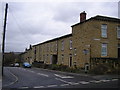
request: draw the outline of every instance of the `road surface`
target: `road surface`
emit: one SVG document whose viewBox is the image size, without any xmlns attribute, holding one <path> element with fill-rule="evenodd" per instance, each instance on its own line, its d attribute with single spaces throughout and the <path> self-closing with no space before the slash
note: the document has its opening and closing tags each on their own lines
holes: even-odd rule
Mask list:
<svg viewBox="0 0 120 90">
<path fill-rule="evenodd" d="M 3 85 L 3 89 L 8 88 L 14 88 L 23 89 L 34 88 L 32 89 L 39 88 L 119 88 L 119 82 L 118 75 L 110 76 L 111 75 L 105 76 L 99 75 L 99 76 L 83 74 L 77 74 L 62 72 L 50 70 L 43 69 L 37 68 L 30 68 L 14 67 L 4 67 Z"/>
</svg>

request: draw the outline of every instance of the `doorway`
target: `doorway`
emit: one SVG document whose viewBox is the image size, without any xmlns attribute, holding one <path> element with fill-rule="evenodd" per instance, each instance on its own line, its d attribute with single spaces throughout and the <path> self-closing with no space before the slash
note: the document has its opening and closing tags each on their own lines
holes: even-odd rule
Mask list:
<svg viewBox="0 0 120 90">
<path fill-rule="evenodd" d="M 57 55 L 52 55 L 52 64 L 57 64 Z"/>
<path fill-rule="evenodd" d="M 71 68 L 72 64 L 72 54 L 70 54 L 69 59 L 69 65 Z"/>
<path fill-rule="evenodd" d="M 120 58 L 120 44 L 118 44 L 118 58 Z"/>
</svg>

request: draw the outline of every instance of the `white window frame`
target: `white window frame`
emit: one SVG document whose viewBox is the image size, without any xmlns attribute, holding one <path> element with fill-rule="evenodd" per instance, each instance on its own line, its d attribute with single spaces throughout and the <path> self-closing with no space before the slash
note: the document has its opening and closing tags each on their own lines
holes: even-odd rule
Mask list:
<svg viewBox="0 0 120 90">
<path fill-rule="evenodd" d="M 72 49 L 72 40 L 70 40 L 69 44 L 70 42 L 70 49 Z"/>
<path fill-rule="evenodd" d="M 55 48 L 56 46 L 56 52 L 58 47 L 57 43 L 56 41 Z"/>
<path fill-rule="evenodd" d="M 61 50 L 64 50 L 64 39 L 61 43 L 62 47 L 61 46 Z"/>
<path fill-rule="evenodd" d="M 61 64 L 65 63 L 64 62 L 64 54 L 62 54 L 61 57 Z"/>
<path fill-rule="evenodd" d="M 101 37 L 107 38 L 107 24 L 102 24 L 101 27 Z"/>
<path fill-rule="evenodd" d="M 78 49 L 74 48 L 74 53 L 75 57 L 77 54 L 77 50 Z"/>
<path fill-rule="evenodd" d="M 101 48 L 101 56 L 107 56 L 107 45 L 108 47 L 107 43 L 102 43 Z"/>
<path fill-rule="evenodd" d="M 119 38 L 120 40 L 120 26 L 117 26 L 117 38 Z"/>
</svg>

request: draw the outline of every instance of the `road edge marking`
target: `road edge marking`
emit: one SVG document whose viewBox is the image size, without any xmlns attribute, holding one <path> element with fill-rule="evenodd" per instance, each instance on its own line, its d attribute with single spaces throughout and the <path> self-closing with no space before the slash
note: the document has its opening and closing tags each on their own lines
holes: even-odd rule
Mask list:
<svg viewBox="0 0 120 90">
<path fill-rule="evenodd" d="M 59 85 L 57 85 L 49 85 L 46 87 L 55 87 Z"/>
<path fill-rule="evenodd" d="M 8 84 L 9 85 L 4 85 L 4 87 L 9 86 L 17 82 L 18 81 L 18 77 L 14 74 L 8 69 L 9 73 L 16 79 L 15 81 Z"/>
</svg>

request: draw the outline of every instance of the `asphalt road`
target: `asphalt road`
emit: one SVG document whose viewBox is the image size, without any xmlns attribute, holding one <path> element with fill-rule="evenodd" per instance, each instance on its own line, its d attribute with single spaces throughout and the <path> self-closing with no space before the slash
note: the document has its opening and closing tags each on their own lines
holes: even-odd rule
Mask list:
<svg viewBox="0 0 120 90">
<path fill-rule="evenodd" d="M 35 89 L 40 88 L 119 88 L 119 79 L 118 75 L 114 75 L 112 76 L 108 75 L 104 76 L 96 76 L 84 74 L 78 74 L 68 73 L 56 71 L 50 70 L 46 70 L 38 68 L 29 68 L 13 67 L 4 67 L 4 73 L 2 87 L 3 85 L 3 89 L 6 88 L 11 88 L 26 89 L 31 88 Z"/>
</svg>

